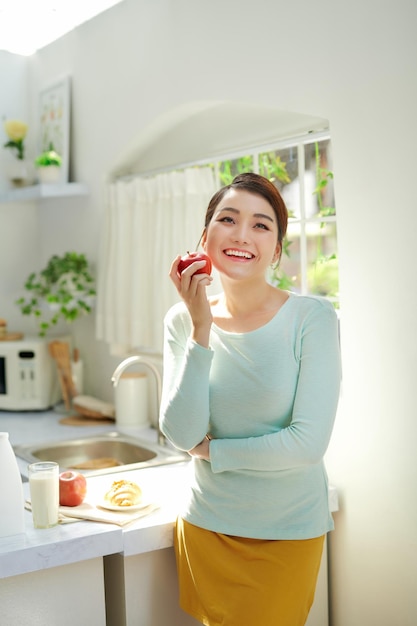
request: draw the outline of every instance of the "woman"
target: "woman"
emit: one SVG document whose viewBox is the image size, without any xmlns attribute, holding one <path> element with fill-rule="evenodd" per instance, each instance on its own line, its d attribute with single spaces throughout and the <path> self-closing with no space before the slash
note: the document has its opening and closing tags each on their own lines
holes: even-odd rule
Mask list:
<svg viewBox="0 0 417 626">
<path fill-rule="evenodd" d="M 162 430 L 174 445 L 194 456 L 194 481 L 186 509 L 177 521 L 175 542 L 182 608 L 207 626 L 303 626 L 313 600 L 325 534 L 334 527 L 329 511 L 327 480 L 323 459 L 332 431 L 339 394 L 340 368 L 337 321 L 333 307 L 325 299 L 288 293 L 269 284 L 265 276 L 269 265 L 279 262 L 287 226 L 287 209 L 277 189 L 269 180 L 252 173 L 238 175 L 231 184 L 218 191 L 209 202 L 201 245 L 220 274 L 223 293 L 208 299 L 205 291 L 212 278 L 195 272 L 205 266 L 203 261 L 195 262 L 178 275 L 179 256 L 172 263 L 170 276 L 183 301 L 171 308 L 165 319 L 164 376 L 160 422 Z"/>
</svg>

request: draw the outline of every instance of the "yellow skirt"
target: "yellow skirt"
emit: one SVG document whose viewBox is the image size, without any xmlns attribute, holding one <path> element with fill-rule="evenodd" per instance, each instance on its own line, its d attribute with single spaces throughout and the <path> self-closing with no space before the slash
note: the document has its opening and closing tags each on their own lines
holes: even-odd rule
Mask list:
<svg viewBox="0 0 417 626">
<path fill-rule="evenodd" d="M 324 541 L 324 536 L 306 540 L 262 540 L 231 536 L 213 532 L 195 526 L 179 518 L 176 525 L 175 547 L 179 582 L 181 608 L 206 626 L 304 626 L 313 601 Z"/>
</svg>

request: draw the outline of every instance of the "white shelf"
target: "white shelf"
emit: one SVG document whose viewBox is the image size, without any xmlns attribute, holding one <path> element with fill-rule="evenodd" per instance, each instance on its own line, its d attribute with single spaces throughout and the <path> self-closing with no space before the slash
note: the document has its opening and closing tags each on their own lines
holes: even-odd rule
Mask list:
<svg viewBox="0 0 417 626">
<path fill-rule="evenodd" d="M 0 203 L 24 201 L 37 200 L 56 197 L 66 197 L 86 195 L 88 190 L 86 184 L 82 183 L 69 183 L 65 184 L 41 184 L 13 189 L 6 191 L 0 192 Z"/>
</svg>

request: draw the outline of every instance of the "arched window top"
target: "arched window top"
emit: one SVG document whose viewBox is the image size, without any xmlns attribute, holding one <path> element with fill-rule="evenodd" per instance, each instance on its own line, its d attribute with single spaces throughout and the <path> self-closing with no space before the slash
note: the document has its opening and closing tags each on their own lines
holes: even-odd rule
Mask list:
<svg viewBox="0 0 417 626">
<path fill-rule="evenodd" d="M 201 101 L 185 104 L 160 116 L 145 128 L 142 134 L 135 138 L 131 145 L 112 167 L 110 178 L 132 174 L 142 174 L 164 169 L 168 169 L 237 151 L 250 146 L 274 142 L 290 137 L 328 128 L 328 120 L 315 116 L 285 111 L 272 107 L 228 101 Z"/>
</svg>

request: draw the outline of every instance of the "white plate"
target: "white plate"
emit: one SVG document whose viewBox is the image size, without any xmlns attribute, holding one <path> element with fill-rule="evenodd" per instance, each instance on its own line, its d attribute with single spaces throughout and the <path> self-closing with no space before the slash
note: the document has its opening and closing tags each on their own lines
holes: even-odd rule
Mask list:
<svg viewBox="0 0 417 626">
<path fill-rule="evenodd" d="M 138 511 L 147 507 L 151 504 L 149 501 L 143 501 L 135 505 L 126 506 L 114 505 L 106 501 L 102 501 L 96 505 L 100 507 L 111 511 L 122 512 Z"/>
</svg>

